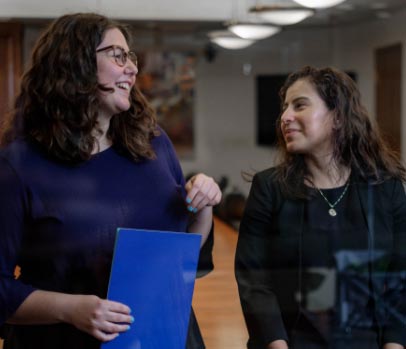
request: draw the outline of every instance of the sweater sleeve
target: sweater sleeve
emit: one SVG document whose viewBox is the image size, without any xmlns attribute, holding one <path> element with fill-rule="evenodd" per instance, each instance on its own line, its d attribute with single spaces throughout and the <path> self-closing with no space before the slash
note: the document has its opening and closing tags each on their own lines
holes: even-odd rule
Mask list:
<svg viewBox="0 0 406 349">
<path fill-rule="evenodd" d="M 278 300 L 271 279 L 271 268 L 268 258 L 267 244 L 272 227 L 272 196 L 270 192 L 270 187 L 267 183 L 267 176 L 261 176 L 255 175 L 240 226 L 239 236 L 237 246 L 235 264 L 235 269 L 241 304 L 249 335 L 248 349 L 264 349 L 268 343 L 279 339 L 288 340 Z"/>
<path fill-rule="evenodd" d="M 17 265 L 23 237 L 27 204 L 27 200 L 22 183 L 13 169 L 5 159 L 0 157 L 0 325 L 4 324 L 7 319 L 13 314 L 29 294 L 35 290 L 32 286 L 24 284 L 14 277 L 14 270 Z"/>
<path fill-rule="evenodd" d="M 405 191 L 402 185 L 399 181 L 392 181 L 393 187 L 391 200 L 392 204 L 393 226 L 393 237 L 394 235 L 393 247 L 394 247 L 389 268 L 389 273 L 387 279 L 387 287 L 385 299 L 389 306 L 388 313 L 388 320 L 383 332 L 383 343 L 398 343 L 404 346 L 406 345 L 406 254 L 406 198 Z"/>
<path fill-rule="evenodd" d="M 197 270 L 197 277 L 201 277 L 204 276 L 214 269 L 213 258 L 212 251 L 213 253 L 214 239 L 214 225 L 213 222 L 207 239 L 201 248 L 199 258 Z M 166 133 L 160 128 L 159 130 L 164 141 L 167 156 L 167 160 L 171 168 L 176 181 L 180 188 L 184 199 L 186 196 L 185 181 L 181 167 L 173 145 L 170 140 Z"/>
</svg>

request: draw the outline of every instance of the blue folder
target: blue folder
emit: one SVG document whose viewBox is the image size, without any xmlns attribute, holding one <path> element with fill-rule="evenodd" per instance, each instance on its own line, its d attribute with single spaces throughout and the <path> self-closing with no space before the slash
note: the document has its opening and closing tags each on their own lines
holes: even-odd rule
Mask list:
<svg viewBox="0 0 406 349">
<path fill-rule="evenodd" d="M 108 299 L 124 303 L 130 307 L 135 320 L 129 331 L 120 334 L 116 339 L 102 344 L 102 349 L 185 349 L 195 279 L 201 240 L 201 235 L 183 233 L 119 228 L 117 233 L 108 293 Z"/>
</svg>

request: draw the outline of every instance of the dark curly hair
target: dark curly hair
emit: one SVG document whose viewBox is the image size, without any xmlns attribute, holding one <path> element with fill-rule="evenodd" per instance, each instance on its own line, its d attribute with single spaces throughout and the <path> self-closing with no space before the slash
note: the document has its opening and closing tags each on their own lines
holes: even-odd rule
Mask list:
<svg viewBox="0 0 406 349">
<path fill-rule="evenodd" d="M 89 159 L 96 143 L 93 130 L 97 127 L 99 101 L 97 96 L 99 89 L 106 89 L 98 84 L 96 50 L 107 30 L 117 28 L 122 32 L 127 41 L 131 41 L 130 31 L 126 26 L 95 13 L 77 13 L 65 15 L 52 22 L 39 38 L 33 50 L 31 65 L 22 77 L 20 91 L 16 99 L 15 107 L 7 120 L 1 136 L 1 144 L 5 145 L 18 138 L 23 138 L 36 143 L 55 159 L 67 163 L 76 163 Z M 112 117 L 107 135 L 116 147 L 136 161 L 146 158 L 154 158 L 155 154 L 151 146 L 151 139 L 158 134 L 155 114 L 138 88 L 134 87 L 130 95 L 130 109 Z"/>
<path fill-rule="evenodd" d="M 376 124 L 368 115 L 366 108 L 362 105 L 360 93 L 355 83 L 349 75 L 334 68 L 327 67 L 319 69 L 310 66 L 306 66 L 298 71 L 289 75 L 280 91 L 281 104 L 284 104 L 287 91 L 297 80 L 305 79 L 311 83 L 330 111 L 334 111 L 334 115 L 339 126 L 333 129 L 333 162 L 355 170 L 363 179 L 378 183 L 390 178 L 395 178 L 406 181 L 406 170 L 400 161 L 397 153 L 391 150 L 383 139 Z M 283 191 L 288 197 L 304 198 L 309 196 L 303 181 L 304 178 L 309 178 L 303 155 L 289 153 L 286 149 L 286 144 L 281 131 L 281 116 L 279 116 L 276 127 L 281 160 L 275 173 Z"/>
</svg>

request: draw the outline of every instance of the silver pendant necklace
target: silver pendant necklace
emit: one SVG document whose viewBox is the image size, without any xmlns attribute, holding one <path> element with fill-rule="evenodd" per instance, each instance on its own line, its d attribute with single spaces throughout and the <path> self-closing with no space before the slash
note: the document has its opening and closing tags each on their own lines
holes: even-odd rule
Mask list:
<svg viewBox="0 0 406 349">
<path fill-rule="evenodd" d="M 326 197 L 321 190 L 317 187 L 315 187 L 326 202 L 330 208 L 328 211 L 329 215 L 333 217 L 334 217 L 337 215 L 337 211 L 335 210 L 335 206 L 339 203 L 347 191 L 349 186 L 349 180 L 348 180 L 342 193 L 338 199 L 332 204 Z"/>
</svg>

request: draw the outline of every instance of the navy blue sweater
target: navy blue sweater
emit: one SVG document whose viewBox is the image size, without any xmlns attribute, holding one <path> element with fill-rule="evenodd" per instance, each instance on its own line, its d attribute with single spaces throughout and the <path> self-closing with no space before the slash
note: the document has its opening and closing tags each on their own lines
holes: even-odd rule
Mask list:
<svg viewBox="0 0 406 349">
<path fill-rule="evenodd" d="M 74 294 L 95 294 L 102 298 L 106 296 L 111 261 L 117 227 L 125 227 L 186 232 L 189 218 L 184 201 L 184 180 L 180 166 L 168 137 L 161 130 L 161 135 L 153 139 L 152 144 L 157 156 L 155 160 L 145 160 L 137 163 L 119 153 L 112 147 L 95 155 L 89 160 L 79 165 L 72 166 L 54 162 L 33 146 L 23 141 L 14 142 L 0 152 L 0 326 L 11 316 L 30 293 L 37 289 Z M 95 339 L 66 324 L 44 326 L 5 326 L 6 348 L 96 348 L 100 345 Z M 21 276 L 16 281 L 13 276 L 15 265 L 21 266 Z"/>
</svg>

